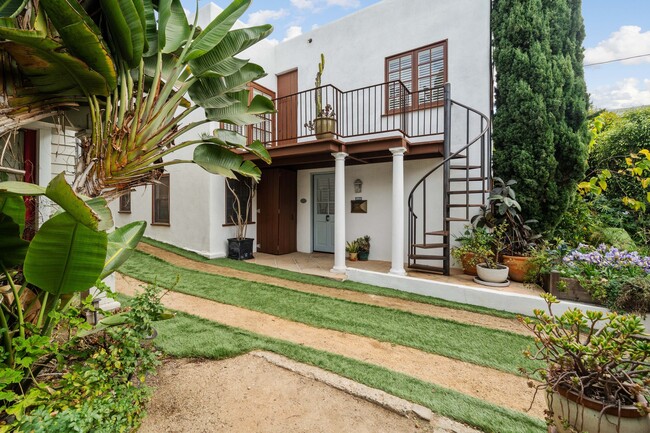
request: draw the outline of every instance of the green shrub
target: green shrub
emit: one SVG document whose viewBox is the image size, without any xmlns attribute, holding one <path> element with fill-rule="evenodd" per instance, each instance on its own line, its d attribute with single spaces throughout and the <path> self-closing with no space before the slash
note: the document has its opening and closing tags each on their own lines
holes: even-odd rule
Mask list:
<svg viewBox="0 0 650 433">
<path fill-rule="evenodd" d="M 592 234 L 591 239 L 593 244 L 606 244 L 623 250 L 632 251 L 638 250 L 634 241 L 625 229 L 616 227 L 606 227 L 597 230 Z"/>
<path fill-rule="evenodd" d="M 644 276 L 629 279 L 625 281 L 617 287 L 610 305 L 614 310 L 633 313 L 643 316 L 650 312 L 650 278 Z"/>
</svg>

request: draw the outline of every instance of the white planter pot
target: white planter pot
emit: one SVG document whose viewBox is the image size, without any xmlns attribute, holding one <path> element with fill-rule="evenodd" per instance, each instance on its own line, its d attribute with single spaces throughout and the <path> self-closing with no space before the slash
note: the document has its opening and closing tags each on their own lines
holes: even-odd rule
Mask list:
<svg viewBox="0 0 650 433">
<path fill-rule="evenodd" d="M 477 264 L 476 268 L 477 270 L 478 278 L 485 282 L 496 283 L 502 283 L 507 281 L 508 277 L 509 269 L 507 266 L 499 264 L 497 269 L 492 269 L 485 267 L 484 263 L 480 264 Z"/>
<path fill-rule="evenodd" d="M 574 395 L 568 398 L 556 392 L 547 393 L 547 402 L 549 409 L 553 412 L 553 416 L 558 433 L 569 433 L 569 429 L 564 428 L 561 419 L 566 421 L 579 432 L 622 433 L 650 433 L 650 416 L 641 416 L 633 405 L 621 408 L 621 418 L 616 414 L 618 410 L 615 407 L 601 415 L 602 406 L 599 402 L 583 397 L 582 404 L 572 401 L 578 397 Z M 620 429 L 618 426 L 620 421 Z"/>
</svg>

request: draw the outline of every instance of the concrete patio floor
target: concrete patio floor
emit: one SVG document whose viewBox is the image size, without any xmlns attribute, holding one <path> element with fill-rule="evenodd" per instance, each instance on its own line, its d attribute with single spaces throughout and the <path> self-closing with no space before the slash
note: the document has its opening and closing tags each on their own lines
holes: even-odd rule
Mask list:
<svg viewBox="0 0 650 433">
<path fill-rule="evenodd" d="M 334 262 L 334 254 L 322 253 L 301 253 L 297 252 L 280 256 L 262 253 L 255 253 L 255 258 L 246 262 L 283 269 L 295 272 L 314 275 L 344 281 L 347 275 L 330 272 Z M 415 271 L 406 268 L 408 276 L 415 278 L 479 288 L 528 295 L 536 295 L 543 292 L 541 288 L 533 287 L 519 283 L 511 282 L 510 286 L 503 288 L 488 287 L 474 282 L 472 276 L 463 274 L 462 269 L 453 269 L 451 276 L 446 276 Z M 390 262 L 373 260 L 353 262 L 349 260 L 345 262 L 347 267 L 382 273 L 388 273 L 391 266 Z"/>
</svg>

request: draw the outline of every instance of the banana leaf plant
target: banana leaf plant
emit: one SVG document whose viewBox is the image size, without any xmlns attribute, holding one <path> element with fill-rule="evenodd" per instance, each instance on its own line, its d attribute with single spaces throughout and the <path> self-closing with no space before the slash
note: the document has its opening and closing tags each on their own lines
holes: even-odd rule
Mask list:
<svg viewBox="0 0 650 433">
<path fill-rule="evenodd" d="M 66 309 L 74 294 L 87 291 L 113 272 L 131 255 L 145 231 L 146 222 L 134 222 L 110 232 L 106 232 L 114 225 L 105 198 L 89 198 L 76 195 L 62 173 L 50 182 L 46 188 L 27 183 L 10 181 L 0 183 L 0 286 L 6 286 L 0 305 L 0 332 L 2 339 L 0 346 L 12 368 L 15 345 L 13 341 L 16 337 L 24 338 L 28 335 L 49 336 L 56 324 L 56 313 Z M 25 210 L 24 197 L 41 196 L 51 200 L 62 210 L 44 223 L 31 241 L 22 240 L 22 231 L 25 225 Z"/>
<path fill-rule="evenodd" d="M 137 186 L 155 182 L 165 166 L 194 162 L 209 172 L 232 178 L 237 174 L 259 179 L 261 171 L 252 163 L 243 159 L 242 153 L 251 152 L 266 162 L 271 162 L 265 147 L 259 140 L 247 145 L 245 138 L 219 128 L 209 135 L 199 135 L 194 130 L 210 122 L 245 125 L 261 122 L 261 115 L 275 112 L 272 101 L 258 94 L 249 102 L 247 84 L 266 75 L 261 67 L 236 56 L 270 34 L 273 27 L 266 25 L 230 30 L 250 5 L 251 0 L 235 0 L 204 29 L 189 23 L 179 0 L 8 0 L 0 6 L 0 62 L 3 69 L 0 102 L 0 136 L 56 111 L 80 107 L 88 112 L 90 133 L 82 139 L 74 190 L 91 197 L 112 197 Z M 170 159 L 175 152 L 186 147 L 194 147 L 192 159 Z M 206 116 L 191 115 L 202 109 Z"/>
</svg>

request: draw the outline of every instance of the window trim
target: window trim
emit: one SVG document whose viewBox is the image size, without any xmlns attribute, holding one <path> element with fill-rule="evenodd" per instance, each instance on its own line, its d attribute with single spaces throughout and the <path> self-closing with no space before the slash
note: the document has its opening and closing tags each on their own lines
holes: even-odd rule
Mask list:
<svg viewBox="0 0 650 433">
<path fill-rule="evenodd" d="M 152 211 L 151 226 L 164 226 L 169 227 L 171 222 L 171 183 L 169 180 L 168 195 L 168 212 L 170 216 L 168 222 L 157 222 L 155 218 L 156 218 L 155 206 L 156 204 L 155 189 L 161 185 L 154 183 L 152 187 Z M 158 180 L 165 178 L 170 179 L 169 173 L 163 173 Z"/>
<path fill-rule="evenodd" d="M 125 214 L 131 214 L 132 212 L 132 197 L 130 189 L 128 192 L 123 194 L 119 197 L 118 204 L 118 213 Z M 128 209 L 123 208 L 122 198 L 127 196 L 129 197 L 128 204 Z"/>
<path fill-rule="evenodd" d="M 441 46 L 443 47 L 443 83 L 448 82 L 448 66 L 449 62 L 448 53 L 448 38 L 437 42 L 419 47 L 414 49 L 391 55 L 385 58 L 384 73 L 384 80 L 385 84 L 389 84 L 389 62 L 396 58 L 402 57 L 408 54 L 412 55 L 411 66 L 411 89 L 417 89 L 418 81 L 417 73 L 418 69 L 418 63 L 417 54 L 421 51 Z M 444 105 L 444 100 L 440 100 L 433 102 L 422 104 L 418 102 L 417 98 L 413 97 L 411 105 L 407 106 L 404 111 L 408 112 L 440 107 Z M 400 109 L 389 109 L 389 89 L 386 85 L 385 105 L 384 108 L 385 116 L 402 112 Z M 415 95 L 417 91 L 411 90 L 411 95 Z"/>
</svg>

